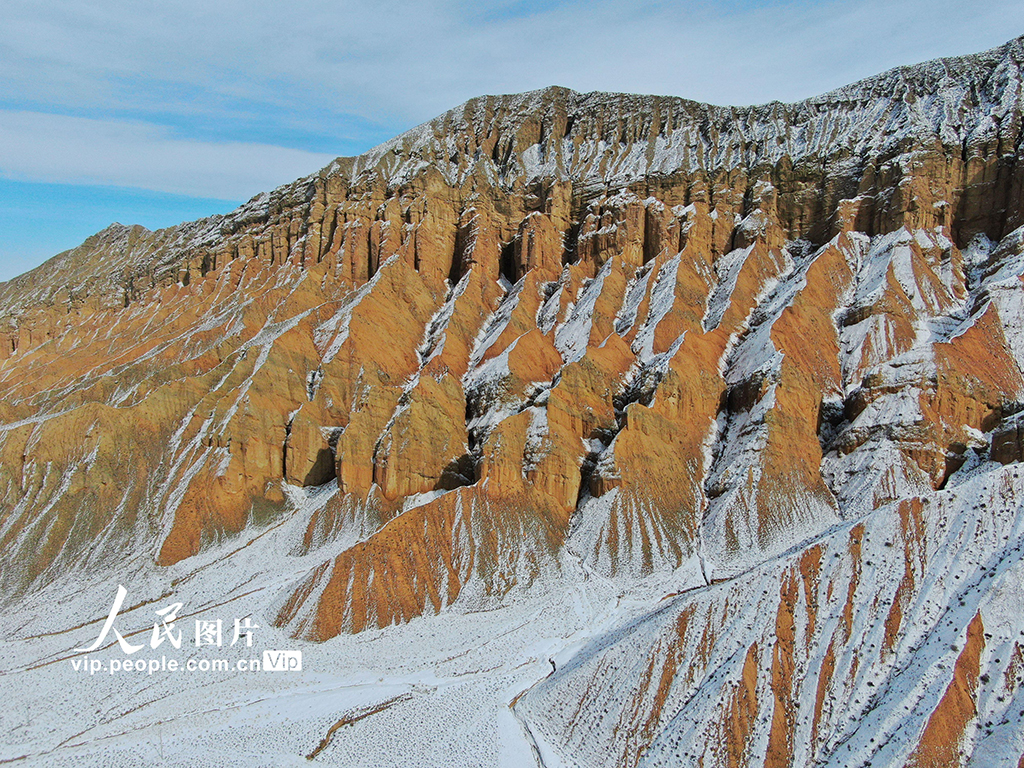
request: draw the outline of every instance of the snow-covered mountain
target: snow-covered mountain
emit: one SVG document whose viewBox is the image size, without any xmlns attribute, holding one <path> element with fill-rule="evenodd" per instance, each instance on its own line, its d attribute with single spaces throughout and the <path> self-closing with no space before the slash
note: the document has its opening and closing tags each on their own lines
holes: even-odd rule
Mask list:
<svg viewBox="0 0 1024 768">
<path fill-rule="evenodd" d="M 317 174 L 256 198 L 233 213 L 156 232 L 115 225 L 0 289 L 0 688 L 9 700 L 0 759 L 62 765 L 284 765 L 311 762 L 346 765 L 1020 766 L 1024 756 L 1024 194 L 1021 38 L 983 54 L 905 67 L 803 102 L 728 109 L 669 97 L 573 92 L 563 88 L 475 99 L 357 158 L 340 158 Z M 302 672 L 254 674 L 237 668 L 251 646 L 216 645 L 232 669 L 174 674 L 165 664 L 203 657 L 197 622 L 254 622 L 259 650 L 302 650 Z M 109 674 L 127 655 L 112 632 L 93 650 L 121 584 L 127 591 L 113 624 L 129 644 L 144 644 L 159 617 L 176 616 L 183 644 L 149 642 L 158 670 Z"/>
</svg>

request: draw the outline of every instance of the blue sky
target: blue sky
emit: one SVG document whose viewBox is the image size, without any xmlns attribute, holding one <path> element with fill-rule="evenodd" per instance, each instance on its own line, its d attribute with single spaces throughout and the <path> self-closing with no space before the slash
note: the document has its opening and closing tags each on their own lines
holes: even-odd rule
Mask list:
<svg viewBox="0 0 1024 768">
<path fill-rule="evenodd" d="M 0 34 L 0 281 L 17 275 L 115 221 L 156 228 L 230 209 L 257 193 L 319 169 L 337 155 L 356 154 L 479 94 L 525 91 L 557 83 L 574 89 L 673 94 L 724 105 L 805 98 L 897 65 L 988 49 L 1024 32 L 1024 5 L 1017 0 L 968 3 L 941 0 L 897 2 L 874 0 L 678 2 L 485 0 L 480 2 L 333 1 L 197 0 L 6 0 Z"/>
</svg>

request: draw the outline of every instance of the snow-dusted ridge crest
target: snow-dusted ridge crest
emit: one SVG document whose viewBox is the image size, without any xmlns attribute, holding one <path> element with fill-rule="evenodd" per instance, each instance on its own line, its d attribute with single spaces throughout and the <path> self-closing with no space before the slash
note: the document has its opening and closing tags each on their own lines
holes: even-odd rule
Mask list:
<svg viewBox="0 0 1024 768">
<path fill-rule="evenodd" d="M 340 157 L 320 171 L 256 196 L 232 212 L 152 232 L 138 226 L 114 225 L 25 274 L 0 285 L 0 321 L 9 320 L 35 301 L 54 301 L 57 284 L 74 300 L 103 285 L 104 303 L 128 300 L 146 287 L 176 278 L 183 259 L 224 237 L 272 218 L 278 211 L 313 200 L 317 179 L 338 178 L 357 187 L 381 178 L 389 186 L 402 184 L 432 168 L 452 184 L 463 183 L 472 173 L 491 173 L 506 187 L 546 177 L 565 178 L 597 188 L 617 188 L 651 175 L 799 162 L 809 158 L 859 166 L 909 142 L 937 139 L 947 147 L 990 141 L 999 129 L 1020 125 L 1024 36 L 988 51 L 900 67 L 806 100 L 741 107 L 715 106 L 678 97 L 601 92 L 580 93 L 558 86 L 517 94 L 477 97 L 356 157 Z M 98 262 L 93 251 L 101 244 L 107 258 Z M 480 151 L 484 144 L 493 144 L 490 154 Z"/>
<path fill-rule="evenodd" d="M 902 66 L 811 98 L 789 103 L 775 102 L 751 106 L 719 106 L 672 96 L 603 92 L 582 93 L 556 86 L 518 94 L 476 97 L 356 158 L 338 160 L 324 170 L 349 172 L 353 180 L 385 163 L 393 183 L 406 178 L 427 163 L 446 169 L 449 180 L 457 179 L 466 166 L 455 137 L 466 134 L 481 137 L 490 131 L 515 132 L 531 120 L 541 122 L 535 145 L 545 145 L 546 152 L 515 154 L 504 168 L 509 182 L 523 175 L 528 179 L 556 169 L 577 181 L 599 176 L 603 182 L 627 181 L 648 174 L 777 162 L 786 156 L 794 163 L 807 156 L 840 153 L 854 155 L 880 154 L 913 136 L 937 134 L 946 145 L 981 139 L 991 127 L 983 117 L 1001 120 L 1020 108 L 1024 36 L 983 53 L 938 59 L 911 66 Z M 611 178 L 598 173 L 597 148 L 572 146 L 589 142 L 618 144 Z M 552 144 L 552 128 L 562 127 L 563 148 Z"/>
</svg>

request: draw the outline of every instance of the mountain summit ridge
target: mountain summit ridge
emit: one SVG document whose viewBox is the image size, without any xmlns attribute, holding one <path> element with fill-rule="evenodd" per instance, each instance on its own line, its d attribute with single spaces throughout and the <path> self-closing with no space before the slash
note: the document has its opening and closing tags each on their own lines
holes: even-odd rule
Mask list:
<svg viewBox="0 0 1024 768">
<path fill-rule="evenodd" d="M 234 211 L 157 230 L 153 236 L 164 250 L 168 241 L 176 243 L 177 256 L 237 229 L 247 221 L 266 219 L 277 207 L 310 194 L 318 179 L 339 174 L 348 181 L 360 175 L 386 174 L 389 185 L 399 184 L 423 168 L 428 153 L 430 167 L 442 169 L 449 183 L 455 183 L 468 172 L 464 148 L 457 148 L 459 163 L 451 163 L 452 133 L 477 136 L 487 132 L 479 123 L 489 110 L 516 111 L 498 131 L 515 134 L 513 158 L 521 159 L 520 124 L 543 114 L 549 124 L 538 133 L 550 137 L 554 121 L 573 128 L 577 116 L 602 111 L 639 115 L 670 105 L 682 111 L 678 118 L 700 124 L 682 125 L 681 133 L 700 135 L 683 143 L 699 142 L 701 153 L 680 151 L 678 145 L 658 146 L 648 135 L 646 143 L 653 146 L 653 157 L 638 157 L 632 150 L 614 155 L 611 175 L 600 176 L 601 183 L 619 185 L 648 174 L 713 169 L 728 162 L 746 167 L 778 162 L 785 156 L 797 163 L 815 144 L 776 138 L 776 149 L 746 152 L 741 161 L 728 154 L 708 152 L 716 144 L 725 150 L 771 143 L 772 135 L 763 133 L 774 121 L 789 126 L 812 119 L 823 105 L 831 114 L 837 103 L 846 106 L 875 100 L 905 102 L 907 92 L 918 98 L 937 93 L 940 98 L 927 115 L 915 114 L 919 127 L 948 145 L 984 142 L 993 128 L 977 111 L 987 110 L 1002 128 L 1003 118 L 1020 112 L 1024 41 L 1024 35 L 987 51 L 899 67 L 797 102 L 773 102 L 743 107 L 719 106 L 673 96 L 603 92 L 580 93 L 558 85 L 517 94 L 476 97 L 359 155 L 338 158 L 317 172 L 257 195 Z M 97 265 L 87 260 L 88 242 L 55 257 L 43 265 L 0 286 L 0 315 L 10 315 L 13 296 L 28 285 L 46 282 L 44 275 L 55 268 L 53 261 L 84 258 L 89 270 L 59 268 L 64 283 L 77 280 L 79 292 L 94 275 Z M 890 118 L 874 126 L 876 134 L 864 133 L 865 120 L 851 120 L 847 135 L 871 136 L 848 151 L 863 158 L 907 139 Z M 501 174 L 507 182 L 520 177 L 555 172 L 585 183 L 588 169 L 607 169 L 610 162 L 582 162 L 568 170 L 558 147 L 543 154 L 555 157 L 555 168 L 523 163 L 511 173 Z M 760 136 L 747 143 L 741 129 L 725 141 L 710 139 L 707 131 L 716 123 L 748 123 L 752 116 L 756 123 L 746 131 Z M 951 104 L 960 103 L 966 94 L 974 112 L 950 120 Z M 133 264 L 129 255 L 112 269 L 153 271 L 153 266 Z M 819 130 L 831 143 L 817 146 L 816 152 L 836 151 L 835 136 Z M 642 137 L 652 125 L 624 126 L 635 137 Z M 188 232 L 184 240 L 167 236 L 169 230 Z M 984 129 L 969 136 L 963 134 L 964 125 Z M 1006 83 L 989 82 L 1005 68 Z M 389 162 L 390 154 L 406 157 L 405 162 Z M 993 97 L 996 89 L 1007 97 L 996 102 Z M 881 115 L 875 113 L 867 118 L 877 124 Z M 776 126 L 776 136 L 791 133 Z M 165 276 L 172 269 L 166 262 L 162 268 Z M 114 224 L 92 237 L 102 237 Z M 704 162 L 712 156 L 717 163 Z"/>
</svg>

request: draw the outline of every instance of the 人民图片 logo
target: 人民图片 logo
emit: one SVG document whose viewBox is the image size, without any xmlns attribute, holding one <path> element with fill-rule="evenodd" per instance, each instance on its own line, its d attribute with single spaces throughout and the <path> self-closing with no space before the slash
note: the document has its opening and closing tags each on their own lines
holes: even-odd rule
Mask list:
<svg viewBox="0 0 1024 768">
<path fill-rule="evenodd" d="M 168 658 L 165 653 L 159 658 L 112 659 L 108 660 L 76 658 L 71 661 L 75 671 L 86 671 L 92 675 L 99 671 L 118 672 L 146 672 L 151 675 L 158 671 L 280 671 L 293 672 L 302 670 L 302 654 L 300 650 L 269 650 L 263 652 L 262 658 L 244 658 L 235 660 L 188 657 L 184 659 Z M 111 608 L 96 639 L 88 646 L 74 649 L 77 654 L 88 654 L 114 644 L 103 645 L 111 634 L 124 655 L 130 656 L 142 650 L 146 644 L 130 642 L 129 638 L 145 633 L 145 629 L 123 634 L 115 625 L 127 595 L 127 590 L 123 585 L 119 585 Z M 154 611 L 157 617 L 149 634 L 149 648 L 156 651 L 165 641 L 175 650 L 182 650 L 184 633 L 177 625 L 183 605 L 180 601 Z M 194 630 L 190 646 L 224 648 L 226 636 L 224 619 L 194 619 Z M 254 633 L 260 626 L 249 615 L 233 619 L 233 629 L 228 647 L 252 648 Z"/>
</svg>

